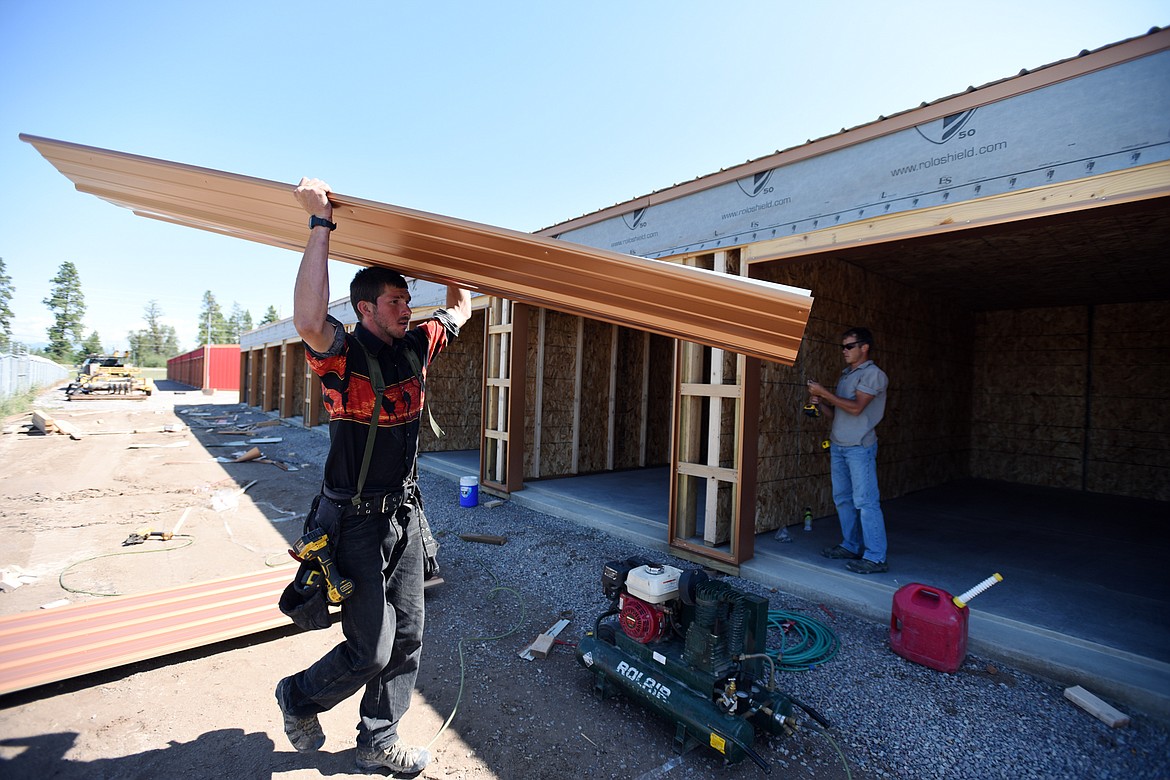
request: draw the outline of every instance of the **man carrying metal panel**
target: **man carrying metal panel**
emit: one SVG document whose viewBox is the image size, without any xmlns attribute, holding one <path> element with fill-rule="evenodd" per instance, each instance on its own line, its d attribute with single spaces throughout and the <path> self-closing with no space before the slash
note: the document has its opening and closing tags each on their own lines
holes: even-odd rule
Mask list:
<svg viewBox="0 0 1170 780">
<path fill-rule="evenodd" d="M 401 744 L 397 728 L 410 703 L 421 655 L 424 619 L 423 581 L 427 555 L 420 495 L 415 479 L 421 416 L 425 400 L 425 369 L 471 316 L 470 294 L 464 289 L 448 286 L 447 305 L 431 319 L 411 329 L 410 295 L 404 277 L 384 267 L 363 268 L 351 282 L 351 302 L 360 321 L 352 334 L 327 313 L 329 295 L 328 260 L 333 211 L 327 183 L 303 178 L 293 194 L 310 215 L 310 237 L 299 268 L 294 295 L 294 325 L 306 345 L 307 361 L 322 380 L 325 402 L 330 412 L 330 449 L 326 462 L 323 488 L 306 523 L 306 531 L 322 531 L 329 537 L 333 565 L 353 586 L 340 602 L 344 640 L 306 670 L 281 680 L 275 690 L 289 740 L 298 751 L 318 750 L 326 741 L 317 716 L 363 688 L 357 742 L 357 768 L 417 774 L 431 760 L 427 749 Z"/>
</svg>

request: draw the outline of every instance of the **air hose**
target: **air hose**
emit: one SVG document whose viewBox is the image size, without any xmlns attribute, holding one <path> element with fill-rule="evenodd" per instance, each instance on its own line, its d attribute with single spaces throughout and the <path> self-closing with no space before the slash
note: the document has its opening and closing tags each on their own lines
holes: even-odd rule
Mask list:
<svg viewBox="0 0 1170 780">
<path fill-rule="evenodd" d="M 769 610 L 768 615 L 768 627 L 779 631 L 781 639 L 780 647 L 767 649 L 766 653 L 775 660 L 775 669 L 782 671 L 799 671 L 810 670 L 833 659 L 837 653 L 840 645 L 838 637 L 828 626 L 809 616 L 783 610 Z"/>
<path fill-rule="evenodd" d="M 457 696 L 450 714 L 434 736 L 425 746 L 428 750 L 436 743 L 455 717 L 464 692 L 466 679 L 466 662 L 464 648 L 465 643 L 501 640 L 515 634 L 526 620 L 526 616 L 522 599 L 518 591 L 512 588 L 503 586 L 495 586 L 487 594 L 488 598 L 495 598 L 498 592 L 506 592 L 512 594 L 518 602 L 519 619 L 507 632 L 491 636 L 465 636 L 460 639 L 458 645 L 458 653 L 460 666 L 459 685 Z M 488 571 L 494 580 L 498 579 L 492 572 Z"/>
<path fill-rule="evenodd" d="M 74 562 L 61 571 L 58 578 L 59 586 L 64 590 L 71 593 L 105 597 L 119 596 L 124 594 L 92 591 L 65 585 L 65 577 L 76 567 L 86 563 L 104 558 L 126 555 L 136 555 L 175 551 L 194 544 L 194 537 L 185 534 L 173 535 L 172 540 L 181 540 L 182 544 L 151 549 L 124 551 L 97 555 Z"/>
</svg>

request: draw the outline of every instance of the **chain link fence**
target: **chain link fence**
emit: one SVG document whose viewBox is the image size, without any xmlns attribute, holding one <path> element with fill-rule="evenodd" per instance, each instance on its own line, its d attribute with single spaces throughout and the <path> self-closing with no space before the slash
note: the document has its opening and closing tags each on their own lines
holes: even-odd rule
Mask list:
<svg viewBox="0 0 1170 780">
<path fill-rule="evenodd" d="M 48 359 L 36 355 L 0 353 L 0 401 L 23 393 L 31 389 L 49 386 L 72 375 L 71 370 Z"/>
</svg>

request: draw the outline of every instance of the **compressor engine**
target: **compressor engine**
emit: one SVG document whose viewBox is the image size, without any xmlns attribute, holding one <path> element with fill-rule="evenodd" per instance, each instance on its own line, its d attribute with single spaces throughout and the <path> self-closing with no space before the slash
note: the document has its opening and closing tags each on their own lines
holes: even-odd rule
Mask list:
<svg viewBox="0 0 1170 780">
<path fill-rule="evenodd" d="M 679 582 L 682 572 L 674 567 L 650 564 L 640 566 L 627 572 L 624 587 L 619 587 L 617 594 L 621 628 L 629 637 L 642 644 L 647 644 L 661 640 L 666 635 L 670 602 L 677 599 Z M 607 566 L 603 576 L 613 576 L 618 573 Z"/>
<path fill-rule="evenodd" d="M 765 645 L 768 622 L 768 601 L 708 577 L 702 569 L 685 570 L 640 558 L 608 562 L 602 572 L 602 591 L 612 604 L 597 619 L 593 632 L 582 638 L 577 649 L 578 662 L 594 674 L 594 690 L 602 698 L 619 691 L 676 722 L 675 746 L 682 750 L 697 742 L 710 746 L 732 764 L 748 756 L 768 774 L 771 769 L 753 747 L 757 729 L 776 735 L 791 733 L 796 723 L 792 708 L 798 705 L 827 727 L 828 723 L 806 706 L 776 689 L 774 665 Z"/>
</svg>

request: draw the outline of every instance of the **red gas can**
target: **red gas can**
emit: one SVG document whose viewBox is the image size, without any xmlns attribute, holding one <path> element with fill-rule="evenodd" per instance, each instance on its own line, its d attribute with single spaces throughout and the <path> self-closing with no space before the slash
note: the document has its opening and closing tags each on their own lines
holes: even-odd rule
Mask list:
<svg viewBox="0 0 1170 780">
<path fill-rule="evenodd" d="M 892 651 L 905 658 L 942 672 L 953 673 L 959 669 L 966 655 L 968 636 L 968 608 L 956 606 L 950 594 L 940 589 L 917 583 L 911 583 L 900 588 L 894 595 L 890 626 L 890 643 Z"/>
</svg>

